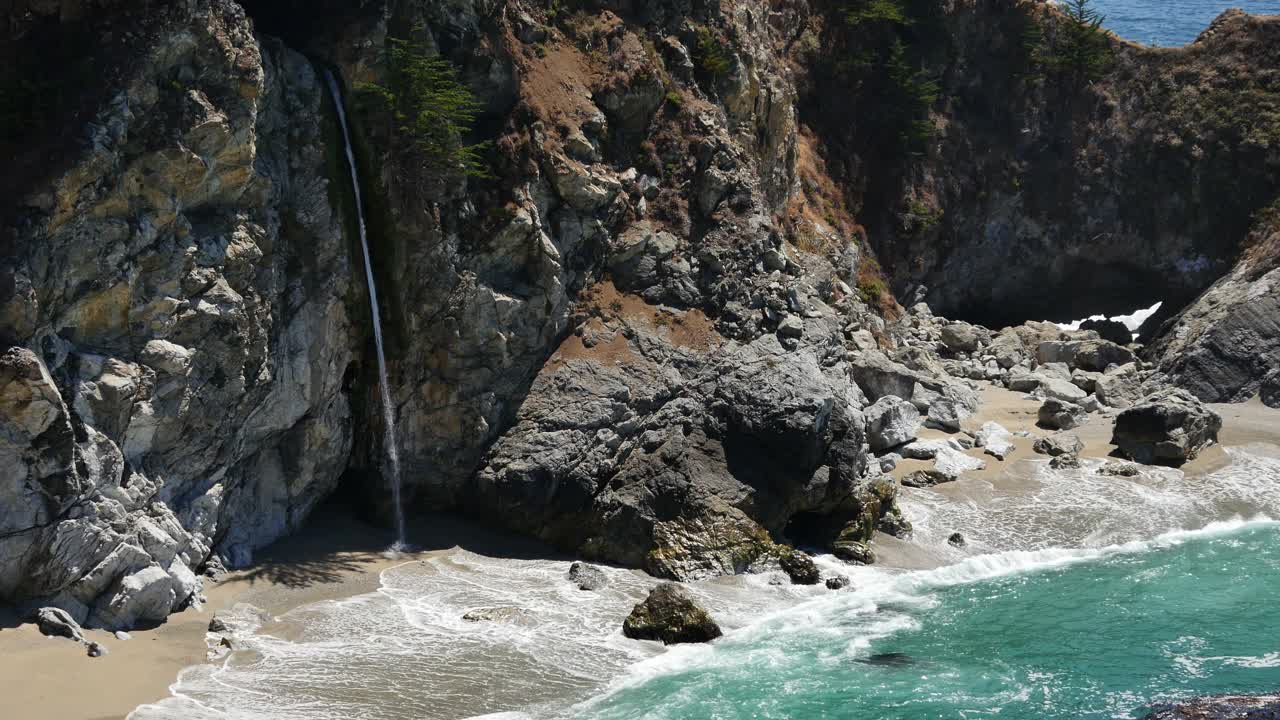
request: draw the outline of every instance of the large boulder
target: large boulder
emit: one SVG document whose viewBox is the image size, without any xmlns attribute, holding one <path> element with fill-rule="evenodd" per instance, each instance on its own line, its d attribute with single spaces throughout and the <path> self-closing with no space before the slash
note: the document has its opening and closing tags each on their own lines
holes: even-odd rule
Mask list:
<svg viewBox="0 0 1280 720">
<path fill-rule="evenodd" d="M 572 562 L 566 577 L 581 590 L 588 591 L 594 591 L 604 588 L 607 584 L 607 577 L 601 569 L 592 565 L 581 562 Z"/>
<path fill-rule="evenodd" d="M 1120 413 L 1116 420 L 1112 441 L 1124 455 L 1140 463 L 1178 466 L 1196 457 L 1202 449 L 1215 442 L 1223 419 L 1186 390 L 1170 388 L 1149 395 L 1138 404 Z"/>
<path fill-rule="evenodd" d="M 953 322 L 943 327 L 941 331 L 941 340 L 947 348 L 953 351 L 967 353 L 975 351 L 978 347 L 980 339 L 978 332 L 972 325 L 962 322 Z"/>
<path fill-rule="evenodd" d="M 975 413 L 980 405 L 980 399 L 976 393 L 968 388 L 957 384 L 947 384 L 942 391 L 928 406 L 928 422 L 930 426 L 953 432 L 960 430 L 962 421 Z"/>
<path fill-rule="evenodd" d="M 1044 378 L 1041 383 L 1039 390 L 1045 397 L 1071 403 L 1078 403 L 1082 401 L 1088 396 L 1086 392 L 1068 380 L 1056 378 Z"/>
<path fill-rule="evenodd" d="M 1072 429 L 1084 423 L 1087 419 L 1087 413 L 1083 407 L 1051 397 L 1040 406 L 1038 413 L 1038 424 L 1044 427 L 1057 430 L 1067 430 Z"/>
<path fill-rule="evenodd" d="M 791 548 L 786 548 L 779 557 L 779 564 L 781 568 L 788 576 L 794 584 L 807 585 L 817 584 L 821 580 L 820 572 L 813 560 L 807 553 Z"/>
<path fill-rule="evenodd" d="M 1113 366 L 1100 377 L 1095 379 L 1094 393 L 1102 404 L 1115 408 L 1128 408 L 1140 400 L 1143 394 L 1141 376 L 1135 362 L 1119 366 Z"/>
<path fill-rule="evenodd" d="M 68 638 L 77 642 L 85 642 L 81 627 L 66 611 L 55 607 L 47 607 L 37 610 L 35 617 L 35 621 L 40 632 L 47 636 Z"/>
<path fill-rule="evenodd" d="M 921 422 L 920 413 L 912 403 L 892 395 L 882 398 L 863 410 L 866 426 L 867 439 L 873 452 L 877 452 L 901 445 L 914 439 Z"/>
<path fill-rule="evenodd" d="M 654 588 L 644 600 L 636 605 L 623 623 L 623 633 L 628 638 L 644 640 L 659 640 L 665 644 L 708 642 L 721 636 L 722 632 L 706 611 L 699 606 L 682 586 L 675 583 L 665 582 Z"/>
</svg>

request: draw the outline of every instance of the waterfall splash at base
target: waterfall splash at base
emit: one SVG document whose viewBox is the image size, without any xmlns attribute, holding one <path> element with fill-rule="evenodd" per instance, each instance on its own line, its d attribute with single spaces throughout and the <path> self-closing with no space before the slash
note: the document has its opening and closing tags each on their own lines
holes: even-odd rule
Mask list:
<svg viewBox="0 0 1280 720">
<path fill-rule="evenodd" d="M 384 418 L 385 432 L 384 446 L 389 460 L 390 480 L 396 525 L 397 539 L 390 549 L 390 553 L 398 553 L 406 548 L 405 522 L 401 496 L 401 475 L 398 451 L 395 418 L 389 386 L 377 292 L 372 267 L 363 208 L 361 191 L 354 154 L 340 88 L 333 74 L 327 69 L 324 74 L 336 109 L 350 171 L 358 219 L 359 231 L 370 301 L 376 347 L 379 375 L 379 385 Z"/>
</svg>

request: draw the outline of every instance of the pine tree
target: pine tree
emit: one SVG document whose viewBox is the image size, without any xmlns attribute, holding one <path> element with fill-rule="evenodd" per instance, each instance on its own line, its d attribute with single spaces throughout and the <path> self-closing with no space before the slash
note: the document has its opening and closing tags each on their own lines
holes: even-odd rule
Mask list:
<svg viewBox="0 0 1280 720">
<path fill-rule="evenodd" d="M 1092 0 L 1068 0 L 1065 11 L 1067 19 L 1063 45 L 1060 55 L 1064 67 L 1078 83 L 1092 82 L 1100 78 L 1111 64 L 1110 49 L 1102 27 L 1105 17 L 1092 7 Z"/>
<path fill-rule="evenodd" d="M 419 152 L 425 169 L 439 175 L 459 174 L 476 177 L 488 177 L 481 155 L 487 144 L 466 144 L 463 139 L 470 132 L 481 107 L 468 86 L 459 79 L 455 68 L 447 59 L 427 52 L 419 45 L 400 38 L 389 38 L 386 54 L 388 81 L 386 85 L 369 83 L 357 86 L 363 97 L 378 99 L 390 110 L 396 132 L 409 139 Z"/>
</svg>

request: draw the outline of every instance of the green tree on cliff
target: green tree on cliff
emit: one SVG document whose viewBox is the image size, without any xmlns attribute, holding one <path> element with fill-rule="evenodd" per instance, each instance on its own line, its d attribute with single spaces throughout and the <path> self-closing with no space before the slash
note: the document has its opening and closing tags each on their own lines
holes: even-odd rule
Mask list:
<svg viewBox="0 0 1280 720">
<path fill-rule="evenodd" d="M 1092 0 L 1066 0 L 1063 6 L 1064 17 L 1051 34 L 1047 36 L 1042 26 L 1034 24 L 1028 34 L 1028 44 L 1031 48 L 1033 61 L 1047 72 L 1068 79 L 1073 85 L 1080 86 L 1100 79 L 1110 67 L 1112 60 L 1111 46 L 1106 32 L 1102 27 L 1105 17 L 1093 7 Z"/>
<path fill-rule="evenodd" d="M 456 68 L 445 58 L 425 51 L 421 44 L 399 38 L 389 38 L 386 52 L 387 84 L 366 83 L 356 86 L 362 98 L 378 101 L 390 111 L 396 133 L 410 140 L 419 153 L 427 170 L 442 175 L 458 174 L 476 177 L 488 177 L 488 172 L 481 155 L 487 144 L 466 144 L 465 138 L 472 128 L 481 107 L 468 86 L 459 79 Z"/>
</svg>

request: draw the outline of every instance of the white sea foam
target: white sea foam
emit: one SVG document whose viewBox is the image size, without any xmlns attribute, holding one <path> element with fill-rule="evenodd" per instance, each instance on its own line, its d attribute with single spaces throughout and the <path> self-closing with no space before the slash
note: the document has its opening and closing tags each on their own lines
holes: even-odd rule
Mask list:
<svg viewBox="0 0 1280 720">
<path fill-rule="evenodd" d="M 1121 554 L 1152 551 L 1202 536 L 1227 533 L 1280 516 L 1280 460 L 1232 450 L 1232 466 L 1204 478 L 1188 478 L 1176 470 L 1148 469 L 1137 479 L 1096 475 L 1096 463 L 1077 472 L 1036 467 L 1025 493 L 1003 493 L 966 479 L 954 484 L 961 493 L 909 489 L 902 500 L 920 541 L 951 564 L 919 571 L 849 566 L 827 555 L 815 559 L 824 573 L 849 575 L 854 591 L 830 592 L 821 587 L 773 586 L 767 576 L 725 578 L 691 585 L 691 590 L 728 632 L 711 645 L 663 647 L 622 638 L 619 621 L 656 580 L 626 569 L 604 568 L 610 584 L 601 592 L 583 592 L 565 579 L 567 561 L 493 559 L 461 550 L 385 570 L 377 593 L 301 607 L 283 617 L 301 630 L 289 639 L 249 633 L 225 661 L 185 670 L 172 688 L 173 698 L 136 710 L 134 720 L 364 720 L 438 718 L 501 720 L 579 717 L 617 691 L 663 676 L 696 671 L 752 673 L 787 663 L 786 643 L 766 642 L 772 635 L 820 647 L 819 662 L 839 663 L 864 657 L 876 639 L 911 629 L 937 589 L 1014 574 L 1046 571 Z M 1219 658 L 1223 664 L 1280 662 L 1275 656 Z M 946 536 L 959 529 L 971 542 L 962 550 L 946 545 Z M 463 620 L 473 610 L 488 614 L 489 620 Z M 1221 521 L 1235 513 L 1253 519 Z M 1164 532 L 1169 527 L 1199 528 Z"/>
</svg>

